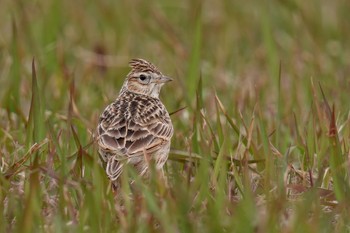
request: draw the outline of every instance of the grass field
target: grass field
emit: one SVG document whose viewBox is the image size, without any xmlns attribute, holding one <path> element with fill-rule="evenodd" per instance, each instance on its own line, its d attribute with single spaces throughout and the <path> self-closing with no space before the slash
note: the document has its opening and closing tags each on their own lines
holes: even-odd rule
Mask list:
<svg viewBox="0 0 350 233">
<path fill-rule="evenodd" d="M 185 1 L 134 1 L 2 0 L 0 12 L 0 232 L 268 232 L 350 232 L 350 226 L 350 150 L 350 0 L 227 1 Z M 163 88 L 161 98 L 172 117 L 175 130 L 170 157 L 165 170 L 168 184 L 155 174 L 149 181 L 136 180 L 133 192 L 127 184 L 116 198 L 101 166 L 93 136 L 99 116 L 107 104 L 115 99 L 128 71 L 128 61 L 136 56 L 153 62 L 163 73 L 175 79 Z M 124 184 L 133 175 L 131 171 L 122 175 Z"/>
</svg>

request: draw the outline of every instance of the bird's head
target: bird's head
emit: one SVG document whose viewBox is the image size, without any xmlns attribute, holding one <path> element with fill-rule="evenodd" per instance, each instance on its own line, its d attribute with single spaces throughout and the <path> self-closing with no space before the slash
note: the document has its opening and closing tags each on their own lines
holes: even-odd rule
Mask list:
<svg viewBox="0 0 350 233">
<path fill-rule="evenodd" d="M 147 61 L 142 59 L 132 59 L 129 64 L 132 69 L 127 76 L 123 86 L 123 89 L 134 93 L 146 95 L 156 98 L 160 97 L 159 96 L 160 90 L 163 85 L 167 82 L 172 81 L 172 78 L 163 75 L 154 65 Z"/>
</svg>

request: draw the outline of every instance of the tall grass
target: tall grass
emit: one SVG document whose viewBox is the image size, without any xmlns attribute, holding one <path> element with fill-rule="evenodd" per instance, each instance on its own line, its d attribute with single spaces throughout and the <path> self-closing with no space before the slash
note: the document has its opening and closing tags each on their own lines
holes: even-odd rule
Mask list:
<svg viewBox="0 0 350 233">
<path fill-rule="evenodd" d="M 0 232 L 297 232 L 349 232 L 349 167 L 348 163 L 350 130 L 349 121 L 349 78 L 350 2 L 345 0 L 325 1 L 197 1 L 23 1 L 4 0 L 0 10 Z M 165 168 L 166 180 L 154 172 L 149 180 L 138 179 L 130 168 L 122 175 L 123 189 L 115 196 L 99 162 L 94 134 L 99 115 L 106 105 L 115 99 L 129 69 L 126 64 L 133 57 L 141 57 L 153 62 L 165 73 L 177 80 L 163 87 L 161 98 L 171 115 L 175 130 L 170 156 Z M 131 179 L 136 179 L 133 187 L 127 185 Z"/>
</svg>

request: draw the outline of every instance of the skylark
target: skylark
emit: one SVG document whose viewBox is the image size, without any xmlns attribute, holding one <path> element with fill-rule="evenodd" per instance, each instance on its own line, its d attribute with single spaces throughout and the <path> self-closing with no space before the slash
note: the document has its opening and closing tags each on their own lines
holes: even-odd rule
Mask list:
<svg viewBox="0 0 350 233">
<path fill-rule="evenodd" d="M 127 163 L 131 164 L 141 176 L 145 175 L 148 171 L 149 161 L 154 162 L 156 169 L 161 170 L 167 160 L 170 147 L 170 143 L 173 132 L 173 126 L 169 115 L 165 107 L 159 99 L 159 94 L 163 84 L 172 80 L 172 79 L 164 75 L 152 64 L 142 59 L 132 59 L 129 64 L 132 69 L 127 76 L 116 100 L 105 108 L 99 119 L 98 131 L 98 140 L 99 152 L 104 163 L 107 175 L 116 188 L 118 185 L 118 178 L 123 170 L 123 166 Z"/>
</svg>

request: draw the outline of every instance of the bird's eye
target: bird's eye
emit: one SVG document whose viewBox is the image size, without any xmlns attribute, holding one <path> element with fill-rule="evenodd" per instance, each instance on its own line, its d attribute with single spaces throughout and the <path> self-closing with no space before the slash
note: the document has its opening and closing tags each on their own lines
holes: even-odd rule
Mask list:
<svg viewBox="0 0 350 233">
<path fill-rule="evenodd" d="M 147 79 L 146 75 L 142 74 L 141 74 L 139 78 L 141 81 L 145 81 Z"/>
</svg>

